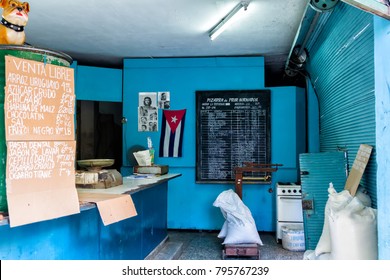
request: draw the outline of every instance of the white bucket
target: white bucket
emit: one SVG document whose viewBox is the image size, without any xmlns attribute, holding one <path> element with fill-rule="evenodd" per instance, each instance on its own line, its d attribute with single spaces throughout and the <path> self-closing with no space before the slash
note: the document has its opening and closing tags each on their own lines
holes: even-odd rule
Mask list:
<svg viewBox="0 0 390 280">
<path fill-rule="evenodd" d="M 292 251 L 304 251 L 305 249 L 305 242 L 303 226 L 294 225 L 291 225 L 287 226 L 283 226 L 281 227 L 282 233 L 282 247 L 285 249 Z"/>
</svg>

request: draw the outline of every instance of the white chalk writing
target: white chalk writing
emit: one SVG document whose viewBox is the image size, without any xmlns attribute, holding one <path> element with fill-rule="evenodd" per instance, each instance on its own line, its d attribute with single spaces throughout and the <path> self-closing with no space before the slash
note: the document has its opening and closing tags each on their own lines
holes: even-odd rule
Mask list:
<svg viewBox="0 0 390 280">
<path fill-rule="evenodd" d="M 40 138 L 57 139 L 62 136 L 67 137 L 72 135 L 74 128 L 74 115 L 75 97 L 74 92 L 73 69 L 14 57 L 6 57 L 6 64 L 5 110 L 7 140 L 20 140 L 21 136 L 28 140 L 30 134 Z"/>
<path fill-rule="evenodd" d="M 14 142 L 8 142 L 7 159 L 8 178 L 13 180 L 28 179 L 41 179 L 65 176 L 70 176 L 74 168 L 75 154 L 74 147 L 67 142 L 69 141 L 40 141 Z"/>
</svg>

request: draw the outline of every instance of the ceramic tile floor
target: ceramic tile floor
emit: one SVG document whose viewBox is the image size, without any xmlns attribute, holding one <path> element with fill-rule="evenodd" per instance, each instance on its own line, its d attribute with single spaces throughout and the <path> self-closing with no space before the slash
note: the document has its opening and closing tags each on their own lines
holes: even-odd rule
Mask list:
<svg viewBox="0 0 390 280">
<path fill-rule="evenodd" d="M 170 230 L 168 232 L 169 239 L 168 242 L 181 242 L 183 243 L 181 255 L 177 258 L 180 260 L 218 260 L 222 259 L 222 245 L 223 239 L 217 238 L 218 232 L 214 231 L 192 231 Z M 260 259 L 265 260 L 302 260 L 304 252 L 294 252 L 283 249 L 282 244 L 276 242 L 274 233 L 260 233 L 260 237 L 264 245 L 260 247 Z"/>
</svg>

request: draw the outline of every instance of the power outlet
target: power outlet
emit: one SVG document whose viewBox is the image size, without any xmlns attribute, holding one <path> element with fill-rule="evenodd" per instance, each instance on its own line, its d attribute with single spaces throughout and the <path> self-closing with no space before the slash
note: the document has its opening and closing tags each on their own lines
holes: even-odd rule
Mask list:
<svg viewBox="0 0 390 280">
<path fill-rule="evenodd" d="M 314 210 L 314 201 L 311 199 L 303 199 L 302 202 L 302 209 L 305 210 Z"/>
</svg>

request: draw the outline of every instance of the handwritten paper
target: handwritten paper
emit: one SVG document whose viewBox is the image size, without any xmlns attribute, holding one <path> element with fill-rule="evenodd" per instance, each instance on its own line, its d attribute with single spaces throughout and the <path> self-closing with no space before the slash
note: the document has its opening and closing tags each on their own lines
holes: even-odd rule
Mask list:
<svg viewBox="0 0 390 280">
<path fill-rule="evenodd" d="M 74 110 L 75 102 L 73 69 L 10 56 L 6 56 L 5 79 L 6 83 L 4 107 L 7 150 L 6 184 L 7 192 L 8 210 L 10 217 L 10 226 L 12 227 L 74 214 L 80 212 L 77 191 L 75 187 L 75 156 L 76 144 L 74 132 Z"/>
<path fill-rule="evenodd" d="M 5 119 L 6 137 L 8 141 L 29 139 L 36 140 L 74 140 L 74 109 L 75 105 L 74 82 L 74 70 L 71 68 L 58 66 L 19 58 L 10 56 L 6 56 L 5 60 L 6 64 L 6 80 L 4 108 L 5 108 Z"/>
<path fill-rule="evenodd" d="M 48 185 L 56 188 L 68 185 L 75 186 L 75 170 L 74 166 L 76 141 L 19 141 L 17 142 L 8 142 L 7 147 L 7 188 L 13 191 L 15 187 L 20 186 L 23 192 L 28 184 L 28 188 L 32 187 L 41 188 L 45 185 L 44 181 L 48 182 Z"/>
</svg>

